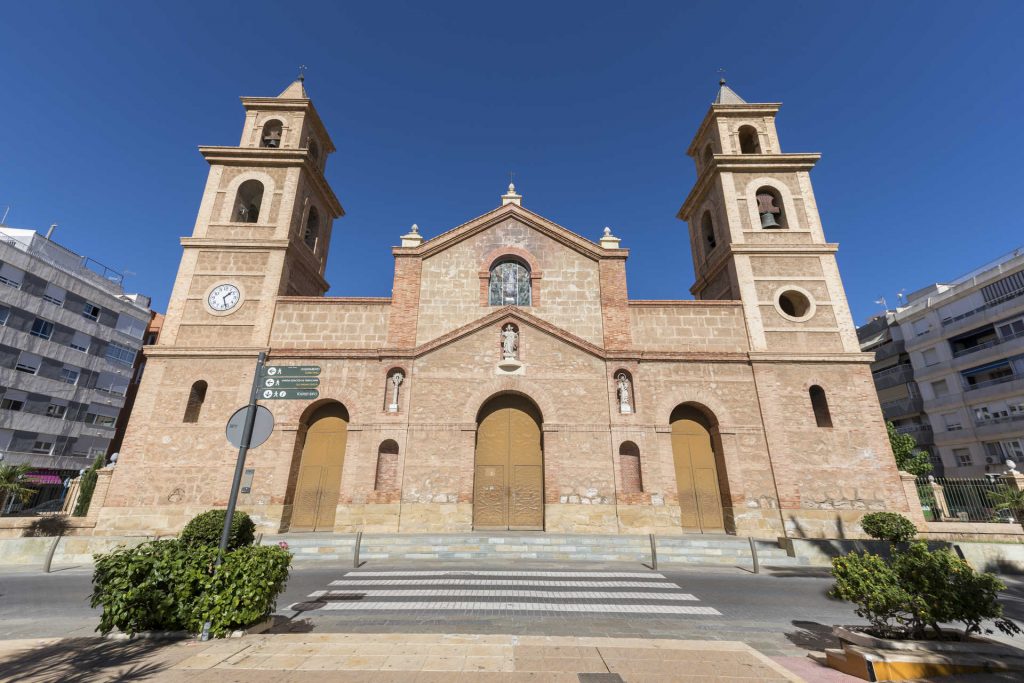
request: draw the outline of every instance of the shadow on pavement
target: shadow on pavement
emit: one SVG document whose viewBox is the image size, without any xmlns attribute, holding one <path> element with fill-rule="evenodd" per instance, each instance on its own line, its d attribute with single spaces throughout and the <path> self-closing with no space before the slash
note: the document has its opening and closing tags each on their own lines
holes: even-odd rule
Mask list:
<svg viewBox="0 0 1024 683">
<path fill-rule="evenodd" d="M 106 640 L 98 638 L 69 638 L 16 653 L 0 661 L 0 680 L 35 680 L 58 681 L 65 683 L 83 683 L 101 680 L 109 683 L 144 680 L 165 670 L 171 664 L 159 658 L 159 651 L 176 641 L 130 640 Z"/>
<path fill-rule="evenodd" d="M 811 651 L 822 651 L 827 648 L 834 648 L 839 646 L 839 640 L 832 634 L 832 626 L 810 621 L 792 620 L 792 624 L 797 630 L 783 634 L 787 639 L 796 646 Z"/>
</svg>

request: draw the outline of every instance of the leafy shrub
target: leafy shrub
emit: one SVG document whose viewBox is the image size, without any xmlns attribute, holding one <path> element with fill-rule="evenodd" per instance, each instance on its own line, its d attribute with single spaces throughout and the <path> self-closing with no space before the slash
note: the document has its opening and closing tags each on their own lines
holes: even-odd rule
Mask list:
<svg viewBox="0 0 1024 683">
<path fill-rule="evenodd" d="M 180 534 L 179 539 L 183 544 L 191 546 L 208 546 L 219 547 L 227 510 L 217 509 L 205 512 L 198 515 L 188 522 Z M 228 543 L 228 550 L 250 545 L 254 542 L 255 525 L 251 519 L 245 512 L 235 511 L 232 520 Z"/>
<path fill-rule="evenodd" d="M 983 622 L 990 621 L 1001 631 L 1009 635 L 1020 633 L 1022 629 L 1005 617 L 996 595 L 1007 587 L 992 574 L 976 572 L 969 564 L 946 549 L 929 551 L 925 542 L 917 541 L 904 551 L 896 551 L 889 562 L 871 553 L 853 553 L 833 559 L 832 573 L 837 580 L 829 595 L 855 603 L 857 615 L 870 621 L 872 633 L 881 637 L 896 637 L 925 638 L 930 626 L 936 636 L 941 636 L 940 624 L 961 622 L 967 635 L 981 632 Z"/>
<path fill-rule="evenodd" d="M 279 547 L 246 546 L 227 553 L 220 568 L 214 569 L 217 552 L 216 546 L 186 544 L 176 540 L 149 542 L 133 548 L 119 548 L 108 554 L 96 555 L 91 606 L 103 608 L 98 629 L 103 635 L 116 628 L 130 634 L 148 630 L 183 630 L 199 632 L 207 620 L 211 622 L 210 634 L 220 638 L 235 629 L 253 624 L 274 611 L 277 597 L 284 590 L 292 555 Z"/>
<path fill-rule="evenodd" d="M 912 521 L 896 513 L 886 512 L 874 512 L 862 516 L 861 525 L 864 531 L 873 538 L 888 541 L 892 543 L 901 543 L 911 540 L 917 534 L 917 530 Z"/>
</svg>

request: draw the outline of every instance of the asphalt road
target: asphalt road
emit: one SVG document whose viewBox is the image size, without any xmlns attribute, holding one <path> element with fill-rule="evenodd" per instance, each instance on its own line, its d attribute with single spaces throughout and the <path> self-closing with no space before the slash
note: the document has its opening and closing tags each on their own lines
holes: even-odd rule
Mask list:
<svg viewBox="0 0 1024 683">
<path fill-rule="evenodd" d="M 655 574 L 641 565 L 532 565 L 518 562 L 515 566 L 477 563 L 457 566 L 450 564 L 391 565 L 372 563 L 361 567 L 359 575 L 348 575 L 352 567 L 307 563 L 294 566 L 285 592 L 278 602 L 278 614 L 286 619 L 276 631 L 434 633 L 482 633 L 671 638 L 745 641 L 768 655 L 797 655 L 831 645 L 830 626 L 860 623 L 849 605 L 826 597 L 832 580 L 820 569 L 777 570 L 755 575 L 741 569 L 719 568 L 663 569 Z M 88 606 L 91 574 L 90 568 L 67 568 L 47 575 L 36 571 L 0 571 L 0 639 L 93 635 L 99 613 Z M 633 582 L 655 581 L 689 597 L 654 601 L 651 595 L 622 601 L 624 613 L 578 612 L 567 606 L 588 601 L 562 597 L 565 609 L 547 607 L 548 612 L 508 611 L 493 591 L 528 588 L 531 594 L 554 595 L 548 581 L 537 589 L 538 572 L 559 572 L 588 572 L 587 583 L 609 578 L 597 573 L 630 573 Z M 369 595 L 411 594 L 453 569 L 473 578 L 472 593 L 498 601 L 471 609 L 449 605 L 442 609 L 364 609 L 358 605 L 333 606 L 322 598 L 325 591 L 338 591 L 357 578 L 364 584 L 359 590 Z M 1003 600 L 1009 616 L 1024 621 L 1024 584 L 1007 578 L 1011 587 Z M 640 607 L 647 604 L 701 606 L 706 613 L 664 613 Z M 430 572 L 436 578 L 408 580 L 409 571 Z M 481 581 L 480 577 L 498 574 L 506 579 Z M 373 600 L 403 600 L 408 598 L 382 597 Z M 408 585 L 395 586 L 404 576 Z M 465 586 L 449 593 L 466 592 Z M 592 590 L 589 583 L 579 590 Z"/>
</svg>

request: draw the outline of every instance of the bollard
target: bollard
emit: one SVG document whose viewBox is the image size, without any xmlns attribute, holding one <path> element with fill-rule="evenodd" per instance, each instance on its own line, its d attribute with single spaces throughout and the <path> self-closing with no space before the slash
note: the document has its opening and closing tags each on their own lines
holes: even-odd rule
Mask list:
<svg viewBox="0 0 1024 683">
<path fill-rule="evenodd" d="M 263 532 L 259 532 L 256 537 L 255 541 L 255 545 L 259 546 L 260 545 L 262 544 L 263 536 L 264 536 Z"/>
<path fill-rule="evenodd" d="M 656 541 L 654 533 L 649 534 L 651 549 L 651 566 L 652 570 L 657 570 L 658 566 L 656 548 Z"/>
<path fill-rule="evenodd" d="M 58 545 L 62 537 L 62 534 L 56 537 L 50 547 L 44 561 L 43 569 L 44 573 L 50 573 L 52 560 Z"/>
<path fill-rule="evenodd" d="M 756 547 L 755 542 L 753 538 L 748 536 L 748 540 L 750 547 L 752 555 L 753 567 L 753 574 L 759 574 L 759 561 Z"/>
<path fill-rule="evenodd" d="M 357 531 L 356 538 L 354 546 L 353 563 L 353 567 L 358 569 L 360 565 L 359 557 L 360 551 L 361 541 L 363 533 L 362 531 Z"/>
</svg>

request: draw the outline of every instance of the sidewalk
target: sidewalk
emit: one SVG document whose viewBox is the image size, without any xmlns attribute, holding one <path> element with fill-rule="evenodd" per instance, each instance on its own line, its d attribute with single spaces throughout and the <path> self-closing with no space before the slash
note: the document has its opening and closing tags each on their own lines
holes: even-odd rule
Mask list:
<svg viewBox="0 0 1024 683">
<path fill-rule="evenodd" d="M 776 682 L 804 680 L 746 644 L 737 642 L 620 638 L 589 638 L 495 635 L 380 634 L 305 634 L 254 635 L 205 643 L 194 641 L 103 641 L 96 639 L 55 639 L 0 641 L 0 680 L 81 682 L 97 680 L 208 681 L 249 683 L 307 681 L 341 681 L 439 683 L 541 683 L 666 683 L 678 681 Z M 832 680 L 826 668 L 813 681 Z"/>
</svg>

